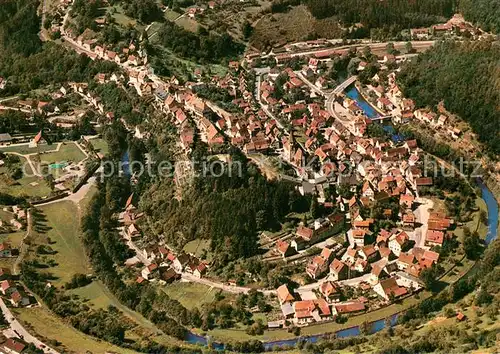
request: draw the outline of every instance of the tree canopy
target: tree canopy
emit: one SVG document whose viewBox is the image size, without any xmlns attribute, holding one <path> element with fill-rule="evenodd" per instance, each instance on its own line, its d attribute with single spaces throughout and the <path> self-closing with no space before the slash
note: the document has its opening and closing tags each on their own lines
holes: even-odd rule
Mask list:
<svg viewBox="0 0 500 354">
<path fill-rule="evenodd" d="M 438 43 L 430 50 L 420 55 L 417 59 L 406 64 L 398 76 L 398 81 L 405 95 L 413 99 L 419 107 L 429 106 L 434 108 L 442 99 L 448 111 L 456 114 L 469 123 L 482 142 L 495 154 L 500 153 L 500 112 L 498 108 L 500 104 L 500 52 L 500 46 L 490 42 L 450 42 Z"/>
</svg>

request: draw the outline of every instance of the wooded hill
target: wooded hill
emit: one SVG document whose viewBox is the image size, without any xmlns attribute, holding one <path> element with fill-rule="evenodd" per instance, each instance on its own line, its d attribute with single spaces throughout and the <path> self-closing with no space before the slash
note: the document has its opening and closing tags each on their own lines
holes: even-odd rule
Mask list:
<svg viewBox="0 0 500 354">
<path fill-rule="evenodd" d="M 434 107 L 442 100 L 448 110 L 459 116 L 470 124 L 473 130 L 486 145 L 493 154 L 500 154 L 500 47 L 496 44 L 488 42 L 443 42 L 435 45 L 432 49 L 421 55 L 417 59 L 406 64 L 398 76 L 398 81 L 405 95 L 413 99 L 419 107 L 429 106 Z"/>
</svg>

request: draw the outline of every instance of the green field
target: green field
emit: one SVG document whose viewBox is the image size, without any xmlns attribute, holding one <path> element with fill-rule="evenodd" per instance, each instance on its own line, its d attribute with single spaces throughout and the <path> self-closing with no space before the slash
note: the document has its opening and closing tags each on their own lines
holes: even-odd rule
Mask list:
<svg viewBox="0 0 500 354">
<path fill-rule="evenodd" d="M 169 10 L 166 11 L 164 16 L 167 20 L 172 21 L 178 18 L 181 14 L 169 9 Z"/>
<path fill-rule="evenodd" d="M 188 17 L 183 17 L 175 21 L 175 24 L 184 28 L 185 30 L 190 31 L 195 33 L 199 30 L 198 29 L 200 26 L 197 21 Z"/>
<path fill-rule="evenodd" d="M 0 233 L 0 242 L 5 242 L 9 243 L 12 247 L 17 248 L 19 248 L 23 239 L 26 234 L 26 231 L 20 231 L 18 232 L 17 232 L 5 234 Z"/>
<path fill-rule="evenodd" d="M 51 313 L 43 307 L 36 307 L 32 308 L 21 308 L 13 310 L 17 318 L 23 323 L 30 332 L 37 334 L 41 340 L 52 346 L 51 340 L 56 340 L 62 344 L 56 347 L 59 351 L 79 353 L 87 352 L 98 353 L 105 353 L 109 352 L 122 353 L 127 354 L 136 352 L 118 347 L 84 334 L 71 327 L 65 323 L 59 318 Z"/>
<path fill-rule="evenodd" d="M 68 143 L 63 143 L 60 148 L 59 151 L 55 152 L 44 153 L 40 155 L 40 162 L 49 164 L 66 161 L 70 161 L 76 163 L 80 162 L 86 157 L 80 149 L 75 143 L 72 142 Z"/>
<path fill-rule="evenodd" d="M 34 176 L 30 177 L 24 177 L 18 180 L 13 181 L 6 175 L 1 173 L 7 173 L 6 169 L 0 168 L 0 192 L 10 194 L 14 196 L 32 196 L 43 197 L 49 195 L 51 191 L 47 184 L 43 180 L 38 177 Z M 31 183 L 36 183 L 36 185 L 32 186 Z"/>
<path fill-rule="evenodd" d="M 211 253 L 209 252 L 210 250 L 210 240 L 199 239 L 188 242 L 184 247 L 183 250 L 187 253 L 193 254 L 197 256 L 197 257 L 201 257 L 202 254 L 204 250 L 207 250 L 206 254 L 207 256 L 207 261 L 210 262 L 212 257 Z"/>
<path fill-rule="evenodd" d="M 9 223 L 9 222 L 14 216 L 15 215 L 11 212 L 5 211 L 2 209 L 5 207 L 1 206 L 0 207 L 0 220 L 4 222 L 5 223 Z"/>
<path fill-rule="evenodd" d="M 95 138 L 97 139 L 91 139 L 90 142 L 94 148 L 96 152 L 105 155 L 109 152 L 109 150 L 107 142 L 103 139 Z"/>
<path fill-rule="evenodd" d="M 64 201 L 53 204 L 50 204 L 39 208 L 46 217 L 46 222 L 42 223 L 44 227 L 49 229 L 45 232 L 33 232 L 33 241 L 36 245 L 41 244 L 46 244 L 49 237 L 51 241 L 51 248 L 58 252 L 53 255 L 47 256 L 47 258 L 55 260 L 57 266 L 49 268 L 49 271 L 55 275 L 58 279 L 53 282 L 57 285 L 61 285 L 70 280 L 73 275 L 77 273 L 86 274 L 91 273 L 80 238 L 79 231 L 79 213 L 76 205 L 69 201 Z"/>
<path fill-rule="evenodd" d="M 47 244 L 47 239 L 50 238 L 52 249 L 58 252 L 54 255 L 42 256 L 56 261 L 58 265 L 47 270 L 59 278 L 52 283 L 59 286 L 70 280 L 71 276 L 77 273 L 88 274 L 92 272 L 88 264 L 79 232 L 80 228 L 80 212 L 76 204 L 69 201 L 62 201 L 56 203 L 43 206 L 39 208 L 47 220 L 42 225 L 51 228 L 44 232 L 33 232 L 33 244 L 30 251 L 30 257 L 35 257 L 33 250 L 38 244 Z M 136 326 L 126 332 L 127 339 L 140 341 L 147 337 L 162 344 L 171 344 L 184 345 L 181 341 L 163 334 L 150 322 L 141 315 L 121 304 L 117 298 L 99 281 L 95 281 L 85 287 L 69 290 L 68 293 L 77 295 L 90 306 L 96 309 L 105 309 L 111 305 L 120 310 L 126 318 L 130 319 Z M 38 328 L 38 321 L 34 326 L 39 334 L 52 338 L 56 338 L 62 342 L 69 348 L 78 347 L 78 343 L 71 341 L 73 331 L 80 334 L 74 338 L 79 341 L 85 339 L 93 339 L 78 332 L 69 326 L 65 325 L 63 321 L 58 319 L 59 323 L 66 328 L 60 330 L 66 334 L 62 336 L 54 335 L 42 328 Z M 83 211 L 91 196 L 97 190 L 93 187 L 87 197 L 80 202 L 80 206 Z M 120 349 L 113 352 L 127 353 L 127 351 Z M 96 349 L 96 353 L 105 352 L 105 349 L 101 350 Z M 47 309 L 42 310 L 51 316 Z M 46 320 L 45 326 L 52 321 Z M 43 327 L 43 321 L 40 321 L 40 327 Z M 91 349 L 81 345 L 80 348 Z M 103 342 L 108 348 L 112 347 Z M 63 339 L 68 339 L 67 344 Z M 29 316 L 29 312 L 23 316 Z"/>
<path fill-rule="evenodd" d="M 104 10 L 110 14 L 117 24 L 121 26 L 126 28 L 130 26 L 136 27 L 138 30 L 137 26 L 142 28 L 142 26 L 138 26 L 137 22 L 137 21 L 125 15 L 124 11 L 121 6 L 117 5 L 118 6 L 107 7 L 102 10 Z"/>
<path fill-rule="evenodd" d="M 184 306 L 189 309 L 194 309 L 192 308 L 199 307 L 205 303 L 210 303 L 214 301 L 216 294 L 220 291 L 217 289 L 213 289 L 205 285 L 196 283 L 178 282 L 170 284 L 160 288 L 173 299 L 177 300 Z"/>
</svg>

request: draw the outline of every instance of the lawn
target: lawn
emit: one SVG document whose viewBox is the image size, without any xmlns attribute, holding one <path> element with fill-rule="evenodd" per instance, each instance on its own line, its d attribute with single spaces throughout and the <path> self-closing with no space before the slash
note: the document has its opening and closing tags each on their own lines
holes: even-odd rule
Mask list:
<svg viewBox="0 0 500 354">
<path fill-rule="evenodd" d="M 121 6 L 115 6 L 111 7 L 107 7 L 103 9 L 108 13 L 111 14 L 112 17 L 118 25 L 122 27 L 127 28 L 130 26 L 137 27 L 135 28 L 139 27 L 136 20 L 131 18 L 124 14 L 124 11 Z"/>
<path fill-rule="evenodd" d="M 68 352 L 81 353 L 85 352 L 100 353 L 114 352 L 117 353 L 134 353 L 136 352 L 112 345 L 104 341 L 101 341 L 80 332 L 66 324 L 61 319 L 54 315 L 44 308 L 40 307 L 24 308 L 15 309 L 16 318 L 20 320 L 32 333 L 36 333 L 41 340 L 52 346 L 52 341 L 57 341 L 61 344 L 55 348 L 62 352 Z"/>
<path fill-rule="evenodd" d="M 216 293 L 220 290 L 216 289 L 213 289 L 205 285 L 196 283 L 180 282 L 175 282 L 175 283 L 167 285 L 161 288 L 167 295 L 173 299 L 177 300 L 184 306 L 189 309 L 194 309 L 192 308 L 199 307 L 205 303 L 210 303 L 214 301 Z"/>
<path fill-rule="evenodd" d="M 305 5 L 294 7 L 285 13 L 267 14 L 260 19 L 256 25 L 250 43 L 258 49 L 264 49 L 266 45 L 281 46 L 287 43 L 305 40 L 313 33 L 319 37 L 338 38 L 341 33 L 341 28 L 336 20 L 332 18 L 319 19 L 315 19 Z"/>
<path fill-rule="evenodd" d="M 86 156 L 75 143 L 71 142 L 69 143 L 63 143 L 60 148 L 59 151 L 55 152 L 44 153 L 40 155 L 40 161 L 48 164 L 62 162 L 67 161 L 71 161 L 75 163 L 78 163 L 83 160 Z"/>
<path fill-rule="evenodd" d="M 5 234 L 0 233 L 0 242 L 5 242 L 9 243 L 12 247 L 17 248 L 19 248 L 23 239 L 26 234 L 26 231 L 20 231 L 18 232 L 17 232 Z"/>
<path fill-rule="evenodd" d="M 113 306 L 122 312 L 121 313 L 137 325 L 126 332 L 126 338 L 139 341 L 144 338 L 148 338 L 162 344 L 171 344 L 181 345 L 185 344 L 181 341 L 172 337 L 162 334 L 155 325 L 138 313 L 121 304 L 117 298 L 99 281 L 95 281 L 88 285 L 67 291 L 71 294 L 78 295 L 81 300 L 87 299 L 86 304 L 96 309 L 107 309 L 108 306 Z"/>
<path fill-rule="evenodd" d="M 78 288 L 67 291 L 73 295 L 77 295 L 80 299 L 84 301 L 89 305 L 97 309 L 106 309 L 110 305 L 116 306 L 120 304 L 112 295 L 107 293 L 107 289 L 98 281 L 93 281 L 93 282 L 83 287 Z"/>
<path fill-rule="evenodd" d="M 203 252 L 203 250 L 207 250 L 206 254 L 207 258 L 206 260 L 210 263 L 212 256 L 210 252 L 210 240 L 202 239 L 198 239 L 189 242 L 185 245 L 183 249 L 186 253 L 190 253 L 195 255 L 200 258 Z"/>
<path fill-rule="evenodd" d="M 61 285 L 70 280 L 73 275 L 77 273 L 86 274 L 91 273 L 80 238 L 79 231 L 79 213 L 76 205 L 69 201 L 64 201 L 47 205 L 40 208 L 46 218 L 43 226 L 49 230 L 41 232 L 34 231 L 34 242 L 36 245 L 43 244 L 47 244 L 47 239 L 50 237 L 52 249 L 58 253 L 46 257 L 55 260 L 57 266 L 48 269 L 59 279 L 53 282 L 57 285 Z"/>
<path fill-rule="evenodd" d="M 188 17 L 185 16 L 175 21 L 175 24 L 179 26 L 184 28 L 186 30 L 195 33 L 197 32 L 200 25 L 199 25 L 197 21 Z"/>
<path fill-rule="evenodd" d="M 9 194 L 15 196 L 32 196 L 43 197 L 49 195 L 51 191 L 47 184 L 40 178 L 34 176 L 28 177 L 24 177 L 18 180 L 13 181 L 6 175 L 1 173 L 7 172 L 2 168 L 0 168 L 0 192 Z M 34 185 L 30 184 L 34 183 Z"/>
<path fill-rule="evenodd" d="M 109 150 L 107 142 L 103 139 L 95 138 L 97 139 L 91 139 L 90 142 L 94 148 L 96 152 L 105 155 L 109 152 Z"/>
<path fill-rule="evenodd" d="M 21 232 L 9 233 L 0 233 L 0 242 L 5 242 L 9 243 L 12 247 L 19 248 L 24 237 L 26 233 L 25 231 L 19 231 Z M 13 266 L 15 262 L 16 258 L 0 258 L 0 267 L 11 269 L 12 269 Z"/>
</svg>

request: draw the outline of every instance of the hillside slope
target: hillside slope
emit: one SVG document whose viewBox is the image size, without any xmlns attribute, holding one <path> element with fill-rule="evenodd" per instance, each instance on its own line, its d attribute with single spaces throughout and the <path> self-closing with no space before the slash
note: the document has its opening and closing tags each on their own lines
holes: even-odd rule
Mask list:
<svg viewBox="0 0 500 354">
<path fill-rule="evenodd" d="M 463 43 L 447 42 L 438 44 L 430 50 L 404 66 L 399 76 L 398 80 L 405 95 L 415 100 L 416 104 L 421 107 L 430 106 L 436 106 L 442 99 L 449 111 L 458 115 L 470 124 L 474 132 L 478 134 L 479 139 L 486 144 L 490 152 L 500 154 L 500 60 L 500 46 L 487 42 Z"/>
</svg>

